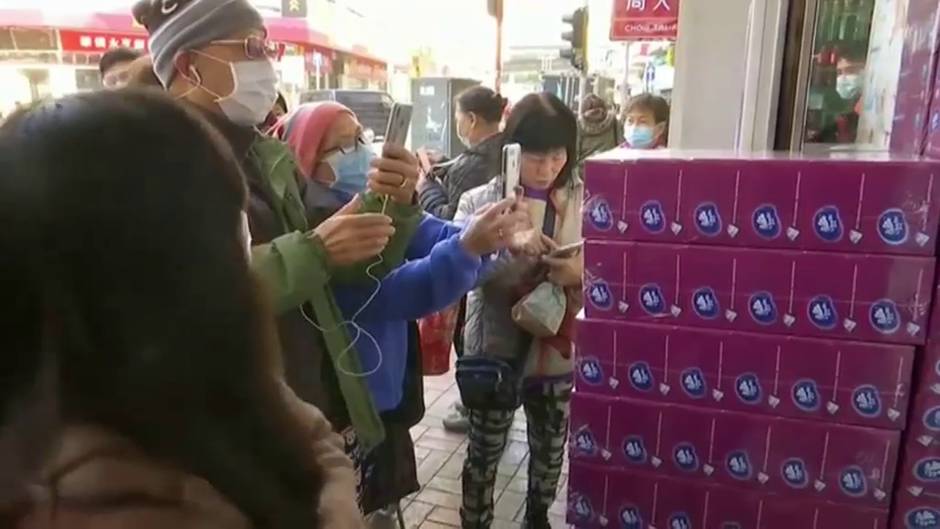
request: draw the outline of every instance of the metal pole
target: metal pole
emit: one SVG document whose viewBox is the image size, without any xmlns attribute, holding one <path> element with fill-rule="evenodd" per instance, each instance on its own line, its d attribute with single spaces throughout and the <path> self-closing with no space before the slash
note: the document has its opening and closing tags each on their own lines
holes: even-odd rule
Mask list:
<svg viewBox="0 0 940 529">
<path fill-rule="evenodd" d="M 501 82 L 503 67 L 502 61 L 503 21 L 503 8 L 502 1 L 499 1 L 496 19 L 497 26 L 496 45 L 496 76 L 494 85 L 496 93 L 500 93 L 501 87 Z"/>
<path fill-rule="evenodd" d="M 587 94 L 588 67 L 589 68 L 587 61 L 590 54 L 588 53 L 589 33 L 589 21 L 584 30 L 584 47 L 583 51 L 584 55 L 583 63 L 583 67 L 580 72 L 579 100 L 578 107 L 578 114 L 581 115 L 584 107 L 584 100 Z M 583 0 L 583 4 L 585 12 L 585 17 L 590 21 L 589 12 L 589 0 Z"/>
</svg>

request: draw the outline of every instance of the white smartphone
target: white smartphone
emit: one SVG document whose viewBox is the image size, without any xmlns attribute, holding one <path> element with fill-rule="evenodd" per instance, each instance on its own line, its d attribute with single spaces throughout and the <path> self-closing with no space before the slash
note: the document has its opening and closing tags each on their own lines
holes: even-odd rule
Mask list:
<svg viewBox="0 0 940 529">
<path fill-rule="evenodd" d="M 400 103 L 394 103 L 390 113 L 387 129 L 385 134 L 384 143 L 393 145 L 399 147 L 404 147 L 410 127 L 413 109 L 413 105 Z"/>
<path fill-rule="evenodd" d="M 521 171 L 521 146 L 518 144 L 510 144 L 503 147 L 502 156 L 502 171 L 501 175 L 502 183 L 502 193 L 504 198 L 514 197 L 516 188 L 520 185 Z"/>
</svg>

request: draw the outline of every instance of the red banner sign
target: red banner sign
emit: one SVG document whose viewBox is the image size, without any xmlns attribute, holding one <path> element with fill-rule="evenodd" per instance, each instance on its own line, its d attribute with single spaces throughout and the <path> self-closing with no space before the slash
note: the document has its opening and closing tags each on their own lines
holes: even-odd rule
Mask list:
<svg viewBox="0 0 940 529">
<path fill-rule="evenodd" d="M 129 33 L 125 34 L 88 31 L 59 30 L 62 51 L 74 52 L 102 53 L 114 48 L 123 47 L 143 51 L 147 51 L 147 40 L 145 36 Z"/>
<path fill-rule="evenodd" d="M 614 5 L 611 25 L 610 40 L 615 41 L 648 40 L 675 40 L 677 35 L 679 8 L 680 0 L 614 0 Z"/>
</svg>

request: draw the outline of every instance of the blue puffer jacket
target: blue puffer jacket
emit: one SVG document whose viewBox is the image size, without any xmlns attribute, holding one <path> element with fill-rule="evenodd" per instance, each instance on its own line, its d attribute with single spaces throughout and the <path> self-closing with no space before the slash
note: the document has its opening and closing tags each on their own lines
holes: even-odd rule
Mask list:
<svg viewBox="0 0 940 529">
<path fill-rule="evenodd" d="M 369 302 L 376 286 L 335 286 L 336 299 L 345 317 L 350 320 L 354 317 L 362 332 L 353 327 L 349 329 L 360 357 L 370 390 L 380 413 L 394 409 L 401 403 L 408 348 L 408 334 L 407 323 L 447 307 L 461 299 L 477 283 L 482 261 L 479 257 L 469 255 L 460 244 L 460 227 L 425 214 L 422 219 L 407 249 L 406 262 L 389 273 L 383 280 L 375 297 Z"/>
</svg>

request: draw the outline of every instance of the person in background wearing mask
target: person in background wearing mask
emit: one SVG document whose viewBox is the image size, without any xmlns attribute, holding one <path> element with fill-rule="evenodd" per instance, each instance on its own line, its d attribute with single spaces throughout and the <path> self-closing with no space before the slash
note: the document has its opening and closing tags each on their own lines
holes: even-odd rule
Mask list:
<svg viewBox="0 0 940 529">
<path fill-rule="evenodd" d="M 668 126 L 670 111 L 669 104 L 664 98 L 647 93 L 644 93 L 631 98 L 625 106 L 624 111 L 624 143 L 622 147 L 636 149 L 649 149 L 666 148 L 668 140 Z"/>
<path fill-rule="evenodd" d="M 341 324 L 343 318 L 329 282 L 346 271 L 369 282 L 363 271 L 367 261 L 382 254 L 385 263 L 397 264 L 404 253 L 404 247 L 420 217 L 418 208 L 411 205 L 418 161 L 406 150 L 389 146 L 373 164 L 369 183 L 374 191 L 392 197 L 387 207 L 391 215 L 359 212 L 362 201 L 356 199 L 337 212 L 314 211 L 305 205 L 309 194 L 318 194 L 297 171 L 291 151 L 280 140 L 263 136 L 257 129 L 273 107 L 277 96 L 277 78 L 272 61 L 282 49 L 267 40 L 262 17 L 248 0 L 140 0 L 133 9 L 136 20 L 150 32 L 150 49 L 156 76 L 172 96 L 198 108 L 227 141 L 240 162 L 248 184 L 247 218 L 253 243 L 251 267 L 262 279 L 280 316 L 279 327 L 287 382 L 300 398 L 320 408 L 338 431 L 344 432 L 347 441 L 369 450 L 381 443 L 385 434 L 375 403 L 370 395 L 359 356 L 352 353 L 350 330 Z M 209 200 L 213 197 L 183 197 L 179 200 Z"/>
<path fill-rule="evenodd" d="M 502 252 L 486 270 L 477 288 L 468 296 L 467 325 L 465 331 L 466 355 L 502 359 L 516 364 L 524 381 L 522 400 L 526 416 L 529 449 L 528 480 L 524 529 L 550 529 L 548 511 L 555 499 L 567 438 L 569 406 L 573 383 L 573 344 L 574 318 L 580 308 L 583 259 L 580 252 L 566 257 L 548 255 L 552 249 L 581 241 L 583 186 L 573 175 L 577 153 L 577 120 L 573 112 L 555 95 L 545 93 L 528 95 L 515 105 L 504 132 L 504 142 L 521 144 L 521 180 L 531 229 L 519 234 L 529 241 L 524 252 Z M 462 475 L 463 504 L 460 512 L 463 529 L 490 529 L 494 519 L 494 490 L 498 467 L 516 411 L 512 410 L 470 409 L 469 445 Z M 545 280 L 561 288 L 567 300 L 564 320 L 554 336 L 536 338 L 514 322 L 511 312 L 515 303 Z M 500 177 L 463 195 L 457 216 L 458 220 L 485 205 L 499 201 L 503 193 Z"/>
<path fill-rule="evenodd" d="M 864 75 L 867 57 L 867 50 L 856 44 L 847 44 L 835 47 L 837 55 L 835 91 L 839 98 L 831 105 L 837 109 L 834 119 L 821 130 L 818 142 L 825 143 L 852 143 L 856 142 L 864 85 Z"/>
<path fill-rule="evenodd" d="M 363 510 L 368 514 L 419 490 L 413 447 L 409 429 L 421 420 L 423 413 L 423 396 L 420 387 L 405 387 L 420 380 L 420 360 L 413 320 L 453 304 L 475 286 L 482 264 L 482 256 L 505 248 L 513 232 L 513 222 L 520 214 L 503 215 L 513 201 L 507 200 L 474 219 L 465 229 L 425 214 L 407 247 L 406 262 L 385 276 L 377 290 L 373 283 L 363 287 L 336 284 L 336 298 L 346 319 L 362 327 L 354 344 L 369 375 L 368 385 L 383 420 L 387 434 L 385 443 L 363 460 L 360 466 L 364 480 Z M 318 195 L 324 199 L 318 207 L 337 209 L 365 190 L 370 162 L 376 157 L 363 135 L 363 127 L 349 108 L 334 102 L 302 104 L 278 124 L 276 131 L 293 151 L 301 173 L 315 185 L 325 186 L 331 192 Z"/>
<path fill-rule="evenodd" d="M 604 99 L 594 94 L 590 94 L 586 96 L 579 121 L 578 173 L 580 174 L 584 161 L 590 156 L 616 148 L 624 142 L 623 129 L 615 114 Z"/>
<path fill-rule="evenodd" d="M 114 48 L 103 54 L 99 63 L 99 70 L 101 75 L 102 83 L 105 89 L 114 90 L 122 88 L 126 86 L 130 80 L 132 75 L 131 68 L 132 64 L 143 55 L 141 52 L 127 48 Z"/>
<path fill-rule="evenodd" d="M 506 99 L 489 88 L 480 85 L 465 90 L 456 97 L 455 121 L 458 135 L 467 150 L 451 162 L 434 167 L 429 175 L 422 173 L 418 183 L 419 200 L 423 210 L 443 220 L 453 220 L 461 197 L 465 192 L 487 182 L 501 171 L 502 143 L 500 133 L 500 125 L 507 103 Z M 458 400 L 447 417 L 443 419 L 443 425 L 446 430 L 457 433 L 466 433 L 469 428 L 466 410 Z M 458 357 L 463 354 L 463 325 L 465 318 L 465 303 L 461 301 L 455 332 L 454 347 Z"/>
</svg>

